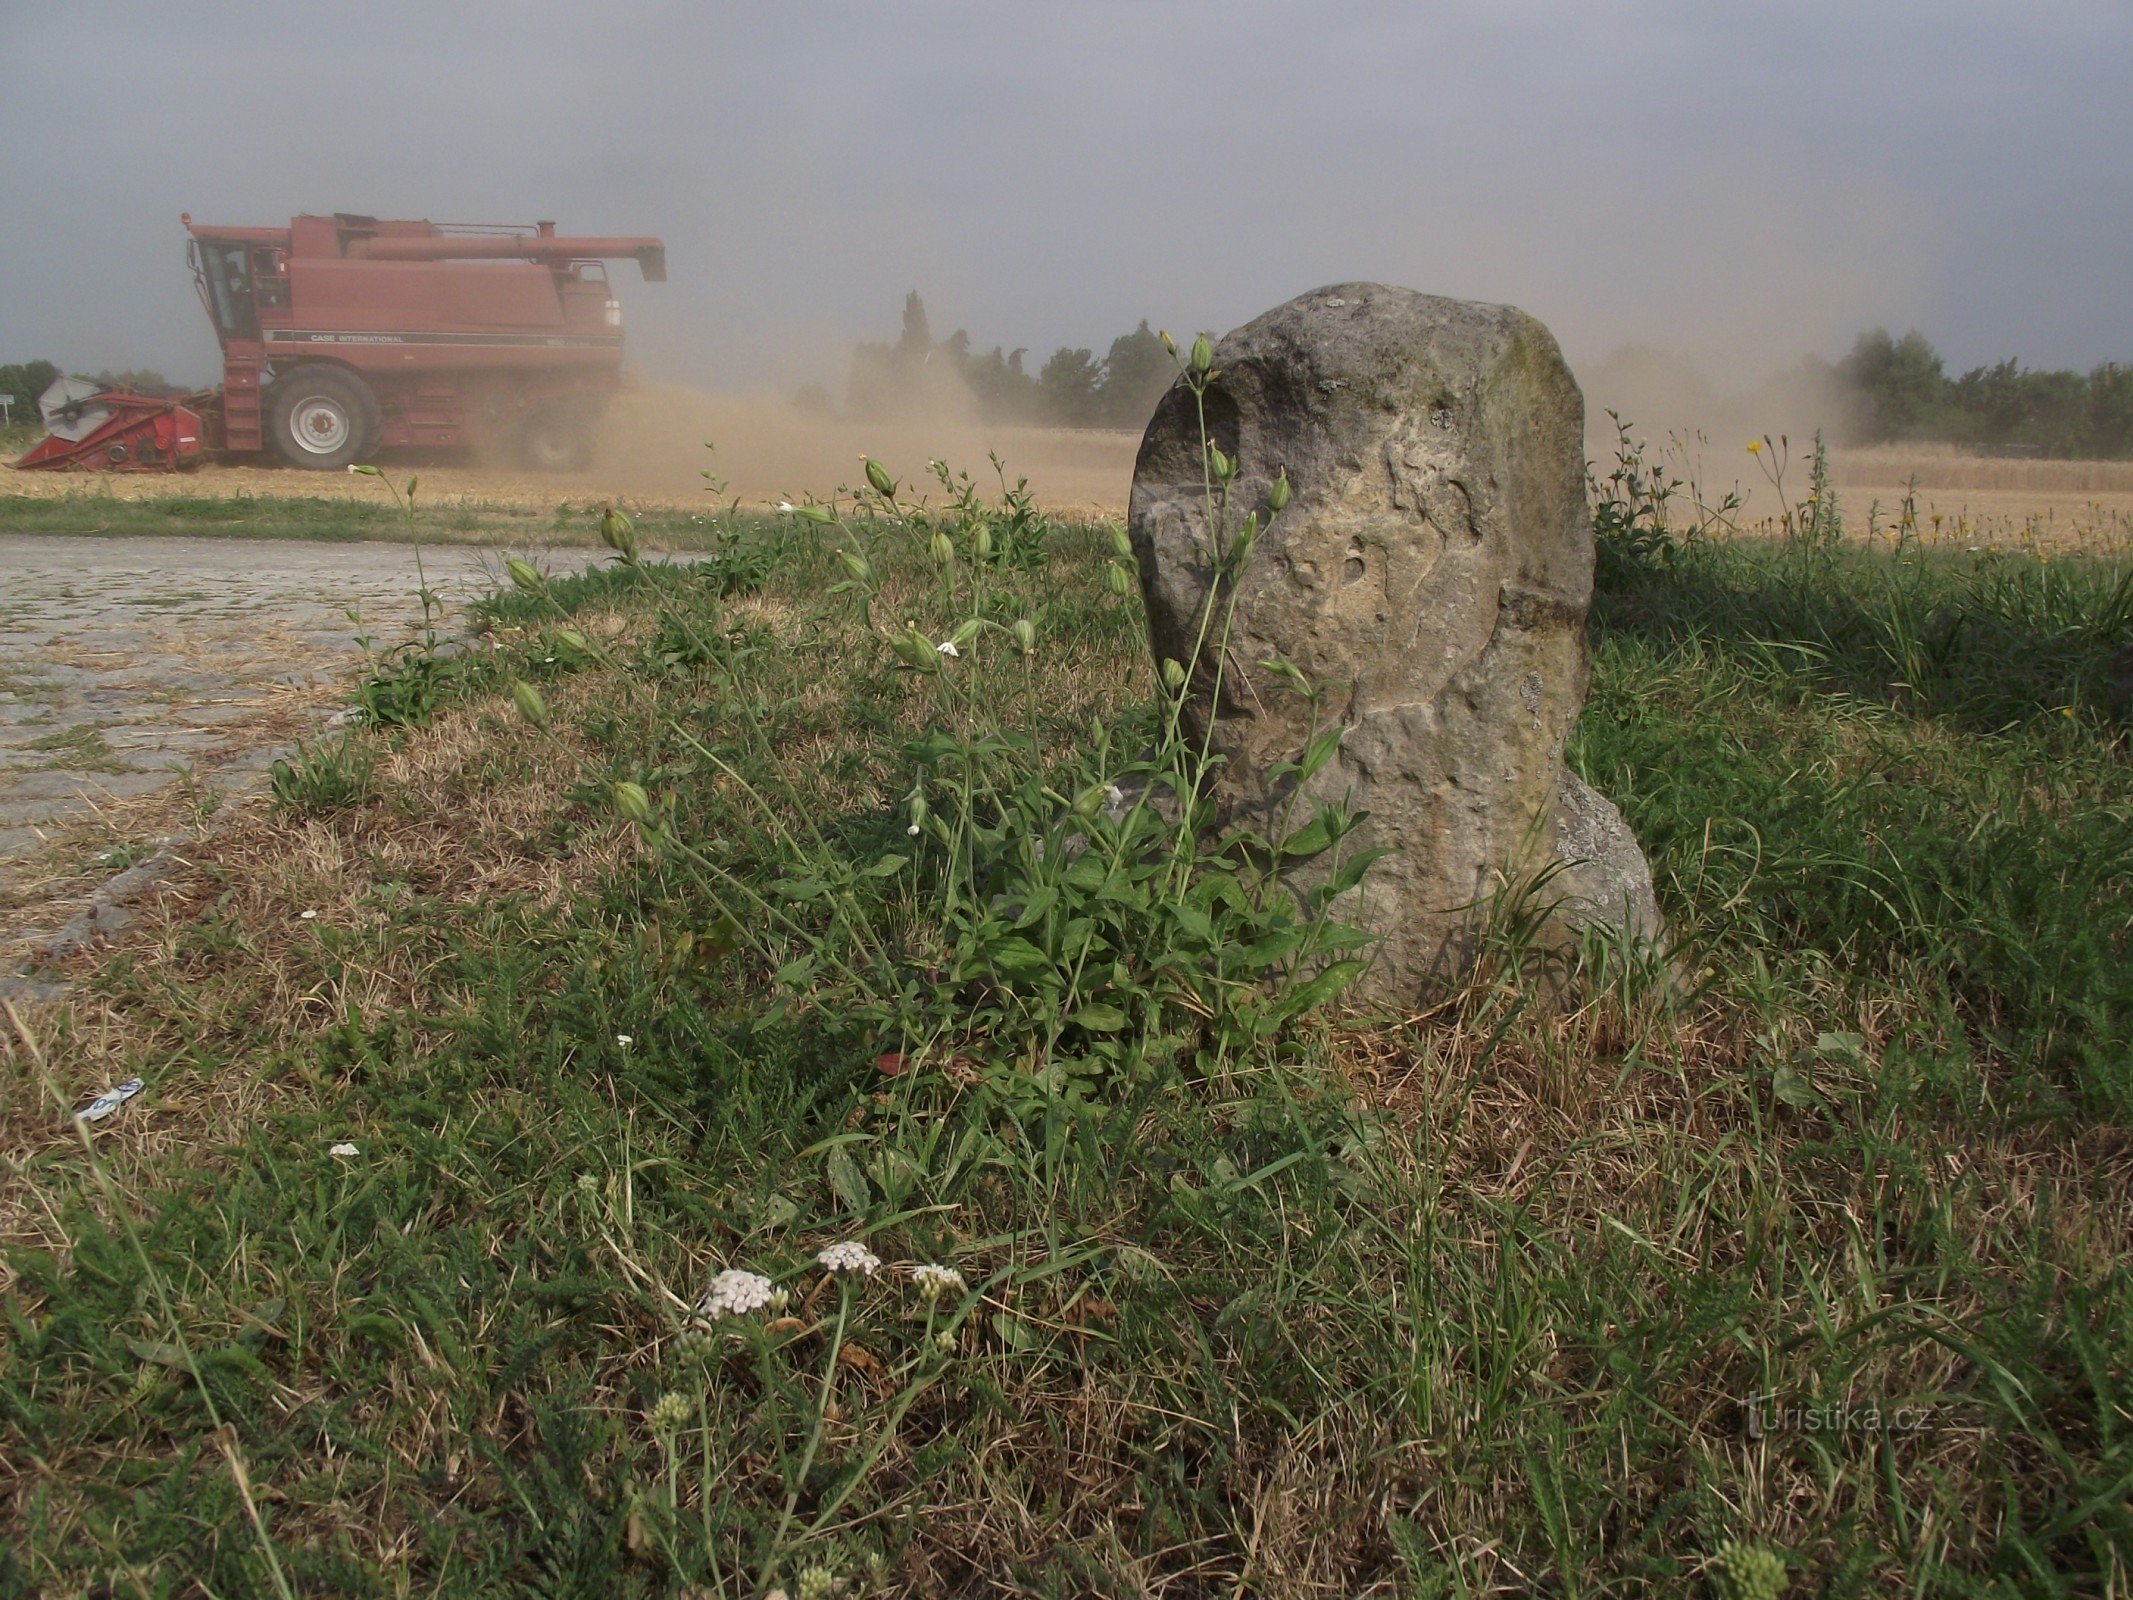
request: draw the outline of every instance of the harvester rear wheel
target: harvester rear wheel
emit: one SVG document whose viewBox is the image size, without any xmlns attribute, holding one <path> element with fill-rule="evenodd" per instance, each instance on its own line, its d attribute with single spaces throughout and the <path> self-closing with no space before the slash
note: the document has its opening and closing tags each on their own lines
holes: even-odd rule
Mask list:
<svg viewBox="0 0 2133 1600">
<path fill-rule="evenodd" d="M 278 453 L 293 466 L 324 471 L 340 470 L 373 450 L 382 433 L 382 414 L 374 395 L 360 377 L 340 367 L 310 363 L 276 379 L 268 395 L 270 435 Z"/>
<path fill-rule="evenodd" d="M 537 471 L 552 472 L 580 471 L 591 465 L 594 452 L 594 418 L 584 409 L 576 406 L 556 405 L 541 409 L 528 419 L 520 435 L 519 452 L 525 465 Z"/>
</svg>

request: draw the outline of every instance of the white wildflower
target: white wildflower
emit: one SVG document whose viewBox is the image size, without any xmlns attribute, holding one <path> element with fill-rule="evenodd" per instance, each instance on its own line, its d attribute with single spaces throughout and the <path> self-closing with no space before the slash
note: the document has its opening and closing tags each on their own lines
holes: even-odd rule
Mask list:
<svg viewBox="0 0 2133 1600">
<path fill-rule="evenodd" d="M 359 1156 L 360 1152 L 359 1148 L 355 1143 L 345 1141 L 334 1144 L 328 1152 L 330 1156 L 346 1158 Z"/>
<path fill-rule="evenodd" d="M 792 512 L 796 509 L 795 504 L 788 500 L 780 500 L 777 505 L 777 511 L 784 513 L 788 513 Z"/>
<path fill-rule="evenodd" d="M 954 641 L 951 639 L 943 641 L 935 647 L 938 653 L 949 658 L 959 658 L 960 652 Z"/>
<path fill-rule="evenodd" d="M 615 1037 L 615 1044 L 625 1050 L 629 1049 L 634 1043 L 633 1035 L 618 1033 Z"/>
<path fill-rule="evenodd" d="M 1107 788 L 1107 801 L 1113 807 L 1123 806 L 1126 799 L 1125 793 L 1117 784 L 1113 783 Z"/>
<path fill-rule="evenodd" d="M 908 825 L 906 830 L 907 836 L 917 836 L 920 831 L 920 825 L 914 821 Z"/>
<path fill-rule="evenodd" d="M 315 920 L 319 914 L 316 910 L 308 909 L 299 913 L 300 920 Z"/>
<path fill-rule="evenodd" d="M 832 1273 L 855 1272 L 870 1277 L 881 1267 L 881 1260 L 859 1240 L 836 1243 L 818 1252 L 817 1261 L 826 1270 Z"/>
<path fill-rule="evenodd" d="M 737 1269 L 728 1269 L 718 1274 L 709 1290 L 698 1304 L 699 1313 L 713 1322 L 724 1317 L 745 1315 L 769 1306 L 777 1293 L 770 1279 L 759 1274 Z"/>
<path fill-rule="evenodd" d="M 962 1293 L 967 1287 L 966 1281 L 958 1269 L 951 1266 L 936 1264 L 922 1264 L 911 1268 L 913 1281 L 921 1296 L 930 1304 L 951 1293 Z"/>
</svg>

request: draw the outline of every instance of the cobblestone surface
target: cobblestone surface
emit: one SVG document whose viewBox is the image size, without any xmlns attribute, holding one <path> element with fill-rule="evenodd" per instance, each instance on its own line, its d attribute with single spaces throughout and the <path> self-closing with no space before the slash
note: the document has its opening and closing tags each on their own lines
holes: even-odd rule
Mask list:
<svg viewBox="0 0 2133 1600">
<path fill-rule="evenodd" d="M 335 715 L 363 664 L 359 632 L 381 650 L 412 637 L 421 627 L 415 550 L 406 544 L 208 539 L 0 536 L 0 964 L 82 911 L 88 889 L 160 843 L 126 824 L 171 824 L 176 800 L 195 812 L 259 786 L 275 755 L 293 739 L 316 733 Z M 458 546 L 422 552 L 429 586 L 444 601 L 446 629 L 456 628 L 467 601 L 492 588 L 503 552 Z M 604 550 L 530 552 L 543 567 L 569 571 L 605 556 Z"/>
</svg>

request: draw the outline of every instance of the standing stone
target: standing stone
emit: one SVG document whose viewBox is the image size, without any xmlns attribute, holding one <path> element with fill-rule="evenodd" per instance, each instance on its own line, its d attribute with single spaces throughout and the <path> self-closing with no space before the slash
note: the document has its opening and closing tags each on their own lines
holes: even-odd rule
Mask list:
<svg viewBox="0 0 2133 1600">
<path fill-rule="evenodd" d="M 1306 747 L 1313 713 L 1267 662 L 1291 662 L 1322 694 L 1319 719 L 1347 728 L 1337 756 L 1306 785 L 1295 821 L 1342 799 L 1370 815 L 1344 849 L 1393 848 L 1334 914 L 1383 938 L 1357 994 L 1395 1007 L 1422 1003 L 1457 981 L 1472 962 L 1478 925 L 1505 886 L 1531 885 L 1531 905 L 1552 907 L 1540 942 L 1560 950 L 1583 924 L 1602 921 L 1654 939 L 1662 932 L 1648 867 L 1616 808 L 1564 768 L 1563 747 L 1587 689 L 1586 626 L 1595 551 L 1584 489 L 1583 398 L 1547 328 L 1518 310 L 1374 284 L 1342 284 L 1302 295 L 1221 339 L 1204 401 L 1208 437 L 1241 464 L 1230 497 L 1235 521 L 1265 504 L 1274 478 L 1285 469 L 1293 492 L 1237 579 L 1218 706 L 1210 708 L 1225 600 L 1193 659 L 1211 581 L 1198 412 L 1182 380 L 1162 400 L 1139 450 L 1128 518 L 1156 657 L 1192 665 L 1185 723 L 1224 757 L 1213 793 L 1227 817 L 1267 829 L 1291 799 L 1272 774 Z M 1324 857 L 1295 874 L 1303 889 L 1330 869 Z"/>
</svg>

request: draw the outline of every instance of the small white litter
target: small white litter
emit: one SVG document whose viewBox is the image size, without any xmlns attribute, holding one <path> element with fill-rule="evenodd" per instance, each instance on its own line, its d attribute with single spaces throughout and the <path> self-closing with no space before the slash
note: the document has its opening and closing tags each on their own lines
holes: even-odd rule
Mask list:
<svg viewBox="0 0 2133 1600">
<path fill-rule="evenodd" d="M 104 1091 L 89 1105 L 75 1114 L 78 1120 L 89 1122 L 102 1121 L 144 1088 L 143 1080 L 134 1078 Z"/>
</svg>

